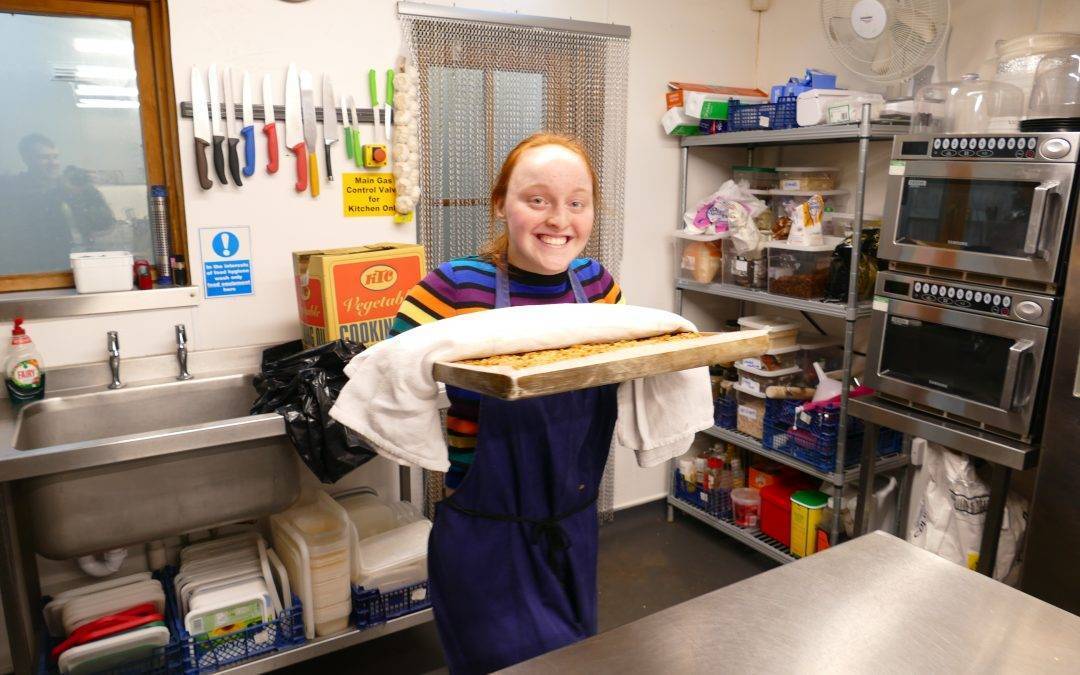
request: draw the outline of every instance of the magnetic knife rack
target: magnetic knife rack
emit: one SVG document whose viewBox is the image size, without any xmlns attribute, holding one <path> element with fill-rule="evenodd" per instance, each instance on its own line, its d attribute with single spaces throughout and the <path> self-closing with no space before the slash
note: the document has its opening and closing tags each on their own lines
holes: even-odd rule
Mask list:
<svg viewBox="0 0 1080 675">
<path fill-rule="evenodd" d="M 374 111 L 370 108 L 357 108 L 353 110 L 356 117 L 356 124 L 374 124 Z M 193 118 L 193 108 L 191 102 L 185 101 L 180 104 L 180 117 L 189 119 Z M 265 121 L 264 113 L 262 104 L 256 105 L 252 104 L 253 119 L 261 121 Z M 276 122 L 283 123 L 285 112 L 285 105 L 274 105 L 274 114 Z M 233 119 L 242 121 L 243 113 L 242 104 L 234 104 L 234 112 Z M 315 106 L 315 113 L 317 122 L 324 122 L 323 106 Z M 335 117 L 339 123 L 344 124 L 341 114 L 340 107 L 335 107 Z M 221 103 L 219 113 L 227 113 L 226 104 Z M 380 117 L 380 123 L 385 123 L 385 110 Z M 213 112 L 209 102 L 206 107 L 209 113 Z"/>
</svg>

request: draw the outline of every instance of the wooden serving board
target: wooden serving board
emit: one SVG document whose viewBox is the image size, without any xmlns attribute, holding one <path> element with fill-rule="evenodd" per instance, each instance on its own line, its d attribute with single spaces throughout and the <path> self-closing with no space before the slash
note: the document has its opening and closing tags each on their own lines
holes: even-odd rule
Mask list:
<svg viewBox="0 0 1080 675">
<path fill-rule="evenodd" d="M 437 362 L 433 368 L 434 379 L 450 385 L 507 400 L 515 400 L 570 391 L 626 381 L 653 375 L 732 361 L 765 353 L 770 346 L 767 331 L 740 331 L 721 333 L 702 333 L 701 337 L 631 347 L 524 368 L 512 368 L 506 365 L 480 366 L 449 362 Z"/>
</svg>

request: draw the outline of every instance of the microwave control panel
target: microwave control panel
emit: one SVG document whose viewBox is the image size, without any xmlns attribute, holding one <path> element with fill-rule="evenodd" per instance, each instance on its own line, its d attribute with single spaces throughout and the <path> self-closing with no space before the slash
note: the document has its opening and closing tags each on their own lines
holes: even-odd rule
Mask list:
<svg viewBox="0 0 1080 675">
<path fill-rule="evenodd" d="M 918 281 L 913 284 L 911 299 L 943 305 L 965 308 L 1001 316 L 1010 316 L 1014 300 L 1008 293 L 994 292 L 978 290 L 943 283 L 927 281 Z"/>
<path fill-rule="evenodd" d="M 1007 137 L 991 136 L 947 137 L 935 137 L 932 142 L 930 152 L 931 158 L 950 158 L 954 157 L 1000 159 L 1035 159 L 1038 136 L 1020 136 L 1012 135 Z"/>
<path fill-rule="evenodd" d="M 908 299 L 928 304 L 947 307 L 1039 325 L 1049 325 L 1053 298 L 1004 289 L 965 286 L 935 279 L 922 279 L 889 273 L 882 273 L 879 277 L 878 293 L 901 299 Z"/>
</svg>

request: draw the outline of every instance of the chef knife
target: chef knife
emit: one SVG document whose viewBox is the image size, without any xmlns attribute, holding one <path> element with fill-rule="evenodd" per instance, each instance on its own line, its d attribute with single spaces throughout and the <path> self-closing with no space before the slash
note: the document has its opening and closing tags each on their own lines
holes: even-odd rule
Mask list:
<svg viewBox="0 0 1080 675">
<path fill-rule="evenodd" d="M 331 79 L 324 74 L 323 79 L 323 137 L 326 172 L 328 181 L 334 181 L 332 167 L 332 145 L 338 141 L 338 126 L 335 101 Z"/>
<path fill-rule="evenodd" d="M 359 127 L 359 111 L 357 110 L 354 97 L 348 96 L 348 107 L 350 111 L 352 128 L 351 132 L 353 144 L 355 165 L 359 168 L 362 167 L 362 148 Z"/>
<path fill-rule="evenodd" d="M 216 64 L 211 64 L 208 70 L 208 78 L 211 113 L 214 168 L 219 181 L 223 185 L 227 184 L 223 146 L 225 138 L 224 126 L 221 118 L 222 112 L 221 108 L 220 87 L 218 82 Z"/>
<path fill-rule="evenodd" d="M 388 143 L 392 138 L 392 103 L 394 95 L 394 70 L 389 68 L 386 72 L 386 84 L 384 104 L 385 139 Z"/>
<path fill-rule="evenodd" d="M 287 73 L 285 95 L 285 145 L 296 155 L 297 171 L 297 181 L 295 185 L 296 191 L 301 192 L 307 190 L 308 181 L 307 158 L 301 113 L 301 92 L 295 64 L 290 64 Z"/>
<path fill-rule="evenodd" d="M 317 148 L 317 124 L 314 100 L 313 82 L 311 75 L 308 71 L 300 71 L 300 95 L 302 115 L 303 136 L 308 156 L 308 171 L 310 192 L 312 197 L 318 197 L 320 190 L 320 183 L 318 171 Z"/>
<path fill-rule="evenodd" d="M 264 121 L 263 132 L 267 138 L 268 161 L 267 172 L 274 175 L 278 169 L 278 143 L 271 78 L 269 74 L 265 74 L 263 81 L 263 115 Z"/>
<path fill-rule="evenodd" d="M 232 178 L 237 186 L 242 186 L 241 173 L 238 153 L 239 135 L 236 128 L 235 109 L 232 84 L 231 68 L 227 67 L 223 71 L 225 99 L 225 130 L 227 142 L 229 149 L 229 167 Z"/>
<path fill-rule="evenodd" d="M 205 190 L 211 189 L 213 185 L 208 175 L 206 152 L 211 140 L 209 113 L 205 88 L 199 69 L 193 66 L 191 73 L 191 92 L 197 172 L 200 185 Z"/>
<path fill-rule="evenodd" d="M 373 116 L 374 134 L 374 144 L 380 143 L 379 125 L 379 118 L 377 92 L 377 75 L 375 69 L 370 69 L 368 78 L 369 84 L 369 90 L 371 106 Z"/>
<path fill-rule="evenodd" d="M 245 156 L 245 165 L 243 171 L 243 176 L 250 177 L 255 171 L 255 153 L 254 122 L 252 102 L 252 94 L 249 74 L 245 71 L 242 75 L 242 115 L 243 123 L 241 131 L 244 140 Z"/>
<path fill-rule="evenodd" d="M 347 158 L 353 158 L 353 151 L 351 127 L 351 114 L 348 108 L 346 96 L 342 96 L 340 106 L 342 119 L 344 140 L 344 144 L 346 151 Z"/>
</svg>

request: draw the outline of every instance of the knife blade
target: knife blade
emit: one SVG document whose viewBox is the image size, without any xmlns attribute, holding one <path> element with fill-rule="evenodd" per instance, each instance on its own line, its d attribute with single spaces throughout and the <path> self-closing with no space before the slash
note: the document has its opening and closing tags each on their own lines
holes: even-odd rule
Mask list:
<svg viewBox="0 0 1080 675">
<path fill-rule="evenodd" d="M 224 126 L 221 118 L 222 112 L 221 108 L 220 87 L 218 81 L 216 64 L 211 64 L 208 70 L 208 79 L 211 113 L 213 152 L 214 168 L 219 181 L 223 185 L 227 184 L 223 146 L 225 138 Z"/>
<path fill-rule="evenodd" d="M 265 74 L 263 80 L 263 117 L 264 121 L 263 132 L 267 138 L 268 161 L 267 172 L 274 175 L 278 169 L 278 148 L 277 127 L 275 119 L 274 105 L 272 84 L 270 74 Z"/>
<path fill-rule="evenodd" d="M 349 95 L 348 100 L 348 107 L 350 111 L 352 128 L 351 132 L 353 144 L 355 165 L 359 168 L 362 167 L 362 147 L 359 126 L 359 113 L 356 107 L 355 97 Z"/>
<path fill-rule="evenodd" d="M 320 190 L 320 185 L 316 147 L 318 139 L 317 130 L 317 122 L 314 101 L 313 81 L 310 72 L 303 70 L 300 74 L 300 94 L 304 143 L 308 154 L 308 166 L 309 186 L 311 197 L 318 197 Z"/>
<path fill-rule="evenodd" d="M 340 105 L 343 129 L 344 142 L 347 158 L 353 158 L 353 150 L 351 128 L 351 114 L 348 108 L 347 97 L 342 95 Z"/>
<path fill-rule="evenodd" d="M 205 88 L 201 74 L 197 67 L 193 67 L 191 73 L 191 92 L 196 162 L 198 179 L 202 189 L 207 190 L 211 189 L 213 184 L 208 175 L 206 151 L 211 141 L 211 136 L 208 106 Z"/>
<path fill-rule="evenodd" d="M 242 186 L 241 174 L 238 153 L 239 135 L 236 128 L 235 111 L 232 82 L 231 68 L 225 67 L 223 75 L 225 98 L 225 130 L 229 153 L 229 167 L 232 178 L 237 186 Z"/>
<path fill-rule="evenodd" d="M 394 95 L 394 70 L 388 69 L 386 72 L 386 84 L 384 104 L 384 112 L 385 138 L 388 142 L 392 140 L 392 103 Z"/>
<path fill-rule="evenodd" d="M 243 171 L 244 176 L 249 177 L 254 174 L 255 166 L 254 120 L 253 113 L 251 84 L 248 72 L 244 71 L 242 75 L 242 126 L 241 133 L 244 140 L 245 156 L 245 165 Z"/>
<path fill-rule="evenodd" d="M 295 185 L 296 191 L 301 192 L 306 191 L 308 183 L 307 150 L 305 144 L 301 114 L 301 97 L 300 86 L 295 64 L 290 64 L 287 73 L 285 95 L 285 132 L 286 146 L 296 155 L 297 169 L 297 181 Z"/>
<path fill-rule="evenodd" d="M 378 102 L 377 93 L 377 77 L 375 69 L 370 69 L 368 77 L 370 99 L 373 116 L 374 134 L 374 143 L 380 143 Z"/>
<path fill-rule="evenodd" d="M 323 79 L 323 138 L 327 180 L 334 181 L 332 168 L 331 151 L 332 145 L 338 141 L 338 126 L 335 101 L 331 79 L 324 74 Z"/>
</svg>

